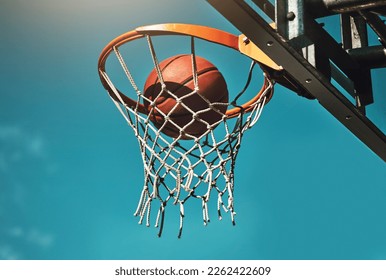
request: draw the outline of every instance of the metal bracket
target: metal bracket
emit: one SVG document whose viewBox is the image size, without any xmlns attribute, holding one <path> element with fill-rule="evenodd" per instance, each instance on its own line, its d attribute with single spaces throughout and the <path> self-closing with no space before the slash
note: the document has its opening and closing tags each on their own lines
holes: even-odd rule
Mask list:
<svg viewBox="0 0 386 280">
<path fill-rule="evenodd" d="M 331 84 L 329 80 L 314 67 L 295 49 L 279 34 L 269 26 L 267 22 L 253 9 L 245 1 L 239 0 L 206 0 L 244 34 L 274 61 L 280 65 L 290 74 L 294 81 L 310 94 L 317 98 L 321 105 L 333 115 L 355 135 L 381 158 L 386 162 L 386 135 L 376 126 L 359 110 L 335 87 Z M 356 67 L 353 68 L 359 68 L 359 64 L 354 61 L 341 47 L 339 51 L 346 55 L 339 58 L 339 53 L 335 53 L 337 62 L 336 65 L 341 66 L 339 61 L 346 60 Z M 343 67 L 342 71 L 350 72 L 350 67 L 345 63 L 341 63 Z M 324 37 L 323 33 L 313 35 Z"/>
<path fill-rule="evenodd" d="M 341 21 L 342 47 L 347 51 L 351 49 L 363 48 L 368 46 L 368 36 L 366 27 L 366 23 L 363 18 L 356 14 L 341 14 Z M 365 106 L 373 103 L 373 95 L 371 73 L 369 69 L 360 67 L 354 71 L 353 75 L 353 79 L 355 91 L 354 90 L 353 96 L 355 99 L 357 108 L 361 110 L 365 114 Z"/>
</svg>

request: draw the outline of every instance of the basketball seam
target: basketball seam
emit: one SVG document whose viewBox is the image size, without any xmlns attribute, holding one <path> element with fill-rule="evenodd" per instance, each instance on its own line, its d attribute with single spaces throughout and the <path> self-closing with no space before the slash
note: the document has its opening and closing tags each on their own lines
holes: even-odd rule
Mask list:
<svg viewBox="0 0 386 280">
<path fill-rule="evenodd" d="M 204 68 L 197 72 L 197 76 L 212 71 L 218 71 L 218 68 L 215 66 L 210 66 L 212 67 Z M 169 61 L 168 62 L 162 69 L 160 69 L 162 76 L 162 72 L 173 62 L 182 57 L 189 56 L 191 56 L 187 54 L 183 54 L 175 57 Z M 180 87 L 176 88 L 177 89 L 173 92 L 176 92 L 185 85 L 192 80 L 193 80 L 193 72 L 191 76 L 180 83 Z M 159 82 L 159 77 L 157 73 L 155 81 L 151 84 L 154 85 L 158 82 Z M 151 96 L 154 96 L 155 94 L 155 88 L 154 86 L 153 91 Z"/>
<path fill-rule="evenodd" d="M 186 56 L 188 55 L 179 55 L 174 57 L 172 57 L 174 58 L 169 61 L 168 62 L 163 68 L 160 68 L 161 74 L 162 75 L 163 70 L 169 66 L 172 62 L 182 57 Z M 156 74 L 156 78 L 154 82 L 151 84 L 154 85 L 159 81 L 159 77 L 157 72 Z M 154 96 L 155 92 L 155 88 L 154 86 L 153 91 L 151 96 Z"/>
</svg>

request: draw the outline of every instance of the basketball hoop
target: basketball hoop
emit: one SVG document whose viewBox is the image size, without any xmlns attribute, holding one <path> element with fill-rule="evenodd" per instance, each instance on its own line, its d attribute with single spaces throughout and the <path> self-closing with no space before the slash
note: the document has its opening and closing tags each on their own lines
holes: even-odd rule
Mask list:
<svg viewBox="0 0 386 280">
<path fill-rule="evenodd" d="M 203 220 L 205 225 L 210 221 L 208 203 L 213 194 L 217 195 L 217 216 L 222 219 L 222 210 L 229 213 L 233 224 L 235 215 L 233 194 L 234 186 L 234 172 L 235 162 L 244 133 L 257 122 L 266 103 L 271 99 L 273 92 L 273 82 L 265 72 L 263 86 L 257 94 L 241 105 L 238 101 L 250 84 L 253 69 L 256 63 L 271 70 L 280 72 L 281 68 L 251 42 L 247 42 L 243 35 L 238 37 L 222 31 L 208 27 L 184 24 L 161 24 L 141 27 L 117 37 L 104 48 L 99 58 L 98 68 L 101 81 L 118 109 L 134 132 L 138 140 L 144 166 L 144 185 L 135 215 L 139 217 L 139 224 L 145 220 L 149 227 L 152 214 L 152 206 L 157 203 L 155 226 L 159 228 L 158 236 L 162 235 L 166 206 L 171 204 L 179 206 L 180 223 L 178 237 L 181 237 L 185 215 L 184 206 L 191 198 L 201 200 Z M 245 87 L 234 97 L 224 97 L 219 101 L 205 93 L 199 71 L 201 60 L 196 56 L 195 43 L 197 38 L 236 50 L 251 58 L 251 65 Z M 192 70 L 190 92 L 181 94 L 170 88 L 166 76 L 166 67 L 184 55 L 159 63 L 153 43 L 153 36 L 172 35 L 186 36 L 190 38 L 189 66 Z M 119 48 L 132 41 L 141 39 L 146 40 L 154 67 L 152 76 L 159 89 L 149 94 L 139 89 L 132 73 L 132 66 L 127 64 Z M 116 56 L 123 71 L 131 86 L 131 98 L 115 85 L 106 71 L 106 61 L 113 52 Z M 160 105 L 166 94 L 169 98 L 167 110 Z M 193 104 L 198 102 L 204 104 L 193 110 Z M 180 120 L 187 115 L 192 117 L 186 121 Z M 208 62 L 201 62 L 207 65 L 212 65 Z"/>
</svg>

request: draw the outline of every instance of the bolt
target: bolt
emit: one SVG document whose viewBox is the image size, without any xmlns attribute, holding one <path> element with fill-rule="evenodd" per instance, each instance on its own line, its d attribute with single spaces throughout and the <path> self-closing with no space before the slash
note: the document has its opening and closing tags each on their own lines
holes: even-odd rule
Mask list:
<svg viewBox="0 0 386 280">
<path fill-rule="evenodd" d="M 251 42 L 250 41 L 249 38 L 245 37 L 243 39 L 244 44 L 247 45 Z"/>
<path fill-rule="evenodd" d="M 286 17 L 289 21 L 293 21 L 294 20 L 296 16 L 294 12 L 290 11 L 292 12 L 288 12 L 286 16 Z"/>
</svg>

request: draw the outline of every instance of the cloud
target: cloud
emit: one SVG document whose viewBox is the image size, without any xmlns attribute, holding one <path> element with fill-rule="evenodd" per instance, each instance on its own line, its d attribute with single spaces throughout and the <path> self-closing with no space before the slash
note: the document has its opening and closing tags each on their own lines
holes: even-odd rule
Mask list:
<svg viewBox="0 0 386 280">
<path fill-rule="evenodd" d="M 40 183 L 43 177 L 41 173 L 47 174 L 49 165 L 49 155 L 47 147 L 47 143 L 41 133 L 31 131 L 19 125 L 4 125 L 0 124 L 0 259 L 19 259 L 24 258 L 27 254 L 28 250 L 37 251 L 44 250 L 51 247 L 54 241 L 54 236 L 44 231 L 33 225 L 27 227 L 23 223 L 19 226 L 14 225 L 18 223 L 18 219 L 9 219 L 9 213 L 16 212 L 22 215 L 28 212 L 27 206 L 30 193 L 41 187 Z M 35 172 L 30 172 L 32 167 Z"/>
<path fill-rule="evenodd" d="M 18 126 L 0 126 L 0 140 L 6 140 L 16 138 L 21 136 L 22 134 L 21 128 Z"/>
<path fill-rule="evenodd" d="M 9 228 L 7 231 L 8 235 L 10 235 L 12 237 L 19 237 L 23 236 L 24 232 L 23 234 L 23 229 L 20 227 L 12 227 L 14 228 Z"/>
<path fill-rule="evenodd" d="M 43 137 L 38 134 L 29 131 L 19 126 L 15 125 L 7 125 L 9 126 L 0 125 L 0 171 L 9 171 L 8 167 L 13 164 L 29 158 L 43 158 L 47 155 L 46 149 L 46 145 Z"/>
<path fill-rule="evenodd" d="M 35 178 L 43 178 L 41 172 L 47 173 L 50 165 L 49 160 L 46 142 L 42 136 L 38 133 L 30 131 L 19 125 L 4 125 L 0 124 L 0 210 L 0 214 L 5 211 L 3 209 L 7 207 L 10 209 L 15 208 L 21 209 L 29 192 L 39 186 L 30 182 L 37 182 Z M 32 167 L 35 172 L 30 172 Z"/>
<path fill-rule="evenodd" d="M 36 228 L 24 228 L 21 226 L 14 226 L 1 231 L 1 235 L 3 235 L 2 239 L 6 240 L 6 244 L 0 244 L 0 259 L 7 260 L 11 260 L 24 259 L 25 257 L 20 250 L 16 250 L 15 247 L 22 248 L 34 248 L 33 251 L 39 250 L 46 249 L 53 245 L 54 239 L 53 235 L 42 231 Z"/>
<path fill-rule="evenodd" d="M 35 227 L 33 228 L 28 228 L 21 226 L 8 226 L 0 231 L 1 240 L 6 243 L 0 243 L 0 259 L 9 260 L 24 259 L 27 255 L 31 254 L 27 252 L 35 252 L 49 249 L 53 245 L 54 241 L 54 236 Z"/>
<path fill-rule="evenodd" d="M 37 136 L 35 136 L 35 137 L 29 140 L 26 146 L 26 150 L 32 155 L 36 157 L 41 157 L 45 155 L 45 147 L 43 139 Z"/>
<path fill-rule="evenodd" d="M 26 240 L 31 243 L 45 248 L 51 246 L 54 240 L 54 238 L 51 234 L 45 233 L 41 231 L 38 229 L 32 229 L 28 231 L 27 231 L 25 235 Z"/>
<path fill-rule="evenodd" d="M 15 260 L 23 258 L 10 246 L 8 245 L 1 245 L 0 243 L 0 259 L 7 260 Z"/>
<path fill-rule="evenodd" d="M 54 238 L 51 234 L 43 232 L 39 229 L 35 228 L 26 229 L 20 226 L 16 226 L 14 227 L 10 227 L 6 232 L 8 236 L 14 239 L 19 239 L 19 241 L 23 241 L 28 243 L 32 245 L 36 245 L 40 247 L 45 247 L 45 248 L 50 246 L 53 244 Z"/>
</svg>

